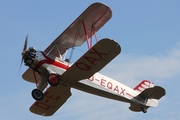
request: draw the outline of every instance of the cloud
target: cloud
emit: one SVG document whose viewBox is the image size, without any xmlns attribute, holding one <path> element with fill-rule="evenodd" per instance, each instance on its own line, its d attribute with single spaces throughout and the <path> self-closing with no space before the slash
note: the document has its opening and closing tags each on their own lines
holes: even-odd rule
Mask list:
<svg viewBox="0 0 180 120">
<path fill-rule="evenodd" d="M 102 73 L 107 74 L 105 75 L 111 76 L 115 79 L 123 83 L 128 84 L 131 86 L 138 84 L 138 80 L 139 82 L 143 79 L 149 79 L 153 82 L 159 82 L 164 80 L 168 78 L 171 78 L 180 74 L 180 44 L 176 44 L 178 45 L 174 48 L 168 51 L 164 54 L 159 53 L 154 55 L 144 55 L 140 56 L 136 55 L 131 55 L 121 54 L 111 63 L 104 68 Z"/>
<path fill-rule="evenodd" d="M 62 106 L 65 108 L 60 108 L 62 109 L 55 114 L 59 116 L 59 118 L 62 118 L 67 119 L 67 117 L 70 118 L 74 118 L 80 120 L 88 120 L 97 119 L 108 120 L 112 119 L 114 120 L 122 118 L 124 116 L 125 119 L 126 115 L 130 116 L 130 113 L 128 107 L 129 105 L 121 102 L 108 99 L 93 95 L 86 93 L 74 89 L 72 90 L 73 94 L 72 97 L 68 100 L 65 106 Z"/>
</svg>

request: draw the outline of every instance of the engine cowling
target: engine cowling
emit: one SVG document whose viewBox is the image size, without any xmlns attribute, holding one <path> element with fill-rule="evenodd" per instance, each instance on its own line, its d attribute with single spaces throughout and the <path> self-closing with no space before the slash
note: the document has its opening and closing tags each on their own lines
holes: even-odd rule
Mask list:
<svg viewBox="0 0 180 120">
<path fill-rule="evenodd" d="M 31 66 L 33 63 L 35 59 L 36 55 L 36 50 L 32 47 L 30 47 L 25 53 L 23 57 L 25 65 L 27 66 Z"/>
</svg>

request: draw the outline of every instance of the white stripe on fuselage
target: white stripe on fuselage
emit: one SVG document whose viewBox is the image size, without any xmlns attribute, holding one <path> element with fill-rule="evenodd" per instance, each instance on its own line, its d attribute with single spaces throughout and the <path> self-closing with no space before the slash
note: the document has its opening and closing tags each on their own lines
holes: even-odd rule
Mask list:
<svg viewBox="0 0 180 120">
<path fill-rule="evenodd" d="M 143 99 L 142 99 L 138 97 L 136 97 L 139 93 L 130 88 L 131 87 L 126 86 L 123 84 L 110 78 L 99 73 L 95 73 L 91 78 L 84 80 L 79 81 L 79 82 L 92 87 L 100 90 L 103 91 L 113 94 L 117 96 L 127 98 L 125 99 L 131 100 L 138 103 L 143 104 L 144 104 Z"/>
</svg>

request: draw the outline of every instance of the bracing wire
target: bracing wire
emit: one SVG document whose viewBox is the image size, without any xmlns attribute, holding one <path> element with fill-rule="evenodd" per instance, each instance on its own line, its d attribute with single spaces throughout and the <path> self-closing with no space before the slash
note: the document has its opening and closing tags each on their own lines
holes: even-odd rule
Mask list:
<svg viewBox="0 0 180 120">
<path fill-rule="evenodd" d="M 74 40 L 73 46 L 75 46 L 75 45 L 77 41 L 80 30 L 81 24 L 81 20 L 79 20 L 78 26 L 76 32 Z M 71 60 L 74 52 L 74 48 L 75 47 L 72 47 L 69 59 L 70 62 Z"/>
</svg>

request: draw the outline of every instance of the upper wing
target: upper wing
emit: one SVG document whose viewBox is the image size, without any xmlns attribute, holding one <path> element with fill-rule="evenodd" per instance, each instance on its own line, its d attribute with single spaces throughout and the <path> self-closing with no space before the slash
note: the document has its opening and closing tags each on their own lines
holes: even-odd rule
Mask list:
<svg viewBox="0 0 180 120">
<path fill-rule="evenodd" d="M 30 108 L 30 111 L 36 114 L 46 116 L 50 116 L 54 114 L 66 101 L 71 95 L 70 88 L 70 87 L 59 84 L 57 87 L 54 87 L 52 86 L 46 90 L 44 94 L 44 98 L 40 101 L 36 101 Z"/>
<path fill-rule="evenodd" d="M 104 67 L 106 65 L 114 58 L 120 53 L 121 49 L 118 43 L 113 40 L 106 38 L 104 39 L 103 39 L 98 42 L 90 49 L 78 60 L 66 71 L 60 76 L 60 78 L 69 82 L 70 83 L 74 83 L 80 80 L 89 78 Z"/>
<path fill-rule="evenodd" d="M 111 9 L 107 6 L 105 4 L 99 3 L 95 3 L 91 5 L 90 5 L 73 23 L 61 34 L 46 48 L 45 52 L 48 53 L 52 54 L 55 56 L 59 56 L 59 52 L 62 56 L 66 50 L 75 46 L 79 46 L 83 44 L 86 40 L 86 37 L 89 37 L 88 38 L 93 35 L 92 34 L 91 30 L 95 31 L 95 32 L 97 31 L 111 18 L 112 14 Z M 88 36 L 85 35 L 85 31 L 86 33 Z M 58 49 L 53 49 L 55 47 Z M 85 29 L 86 31 L 83 30 Z M 86 26 L 83 26 L 84 25 Z"/>
<path fill-rule="evenodd" d="M 111 18 L 112 14 L 111 9 L 107 6 L 101 3 L 95 3 L 91 5 L 72 23 L 62 34 L 61 34 L 46 48 L 45 52 L 48 53 L 52 54 L 55 56 L 59 56 L 59 53 L 60 52 L 62 54 L 68 49 L 72 47 L 81 45 L 86 41 L 84 29 L 82 24 L 84 23 L 86 28 L 86 32 L 89 38 L 91 35 L 91 31 L 92 27 L 95 32 L 97 31 Z M 29 68 L 23 75 L 22 78 L 30 82 L 35 82 L 33 72 L 33 70 Z M 35 73 L 37 77 L 37 81 L 39 78 L 39 74 Z M 52 48 L 56 46 L 58 49 L 54 49 Z M 59 52 L 57 51 L 59 50 Z"/>
</svg>

